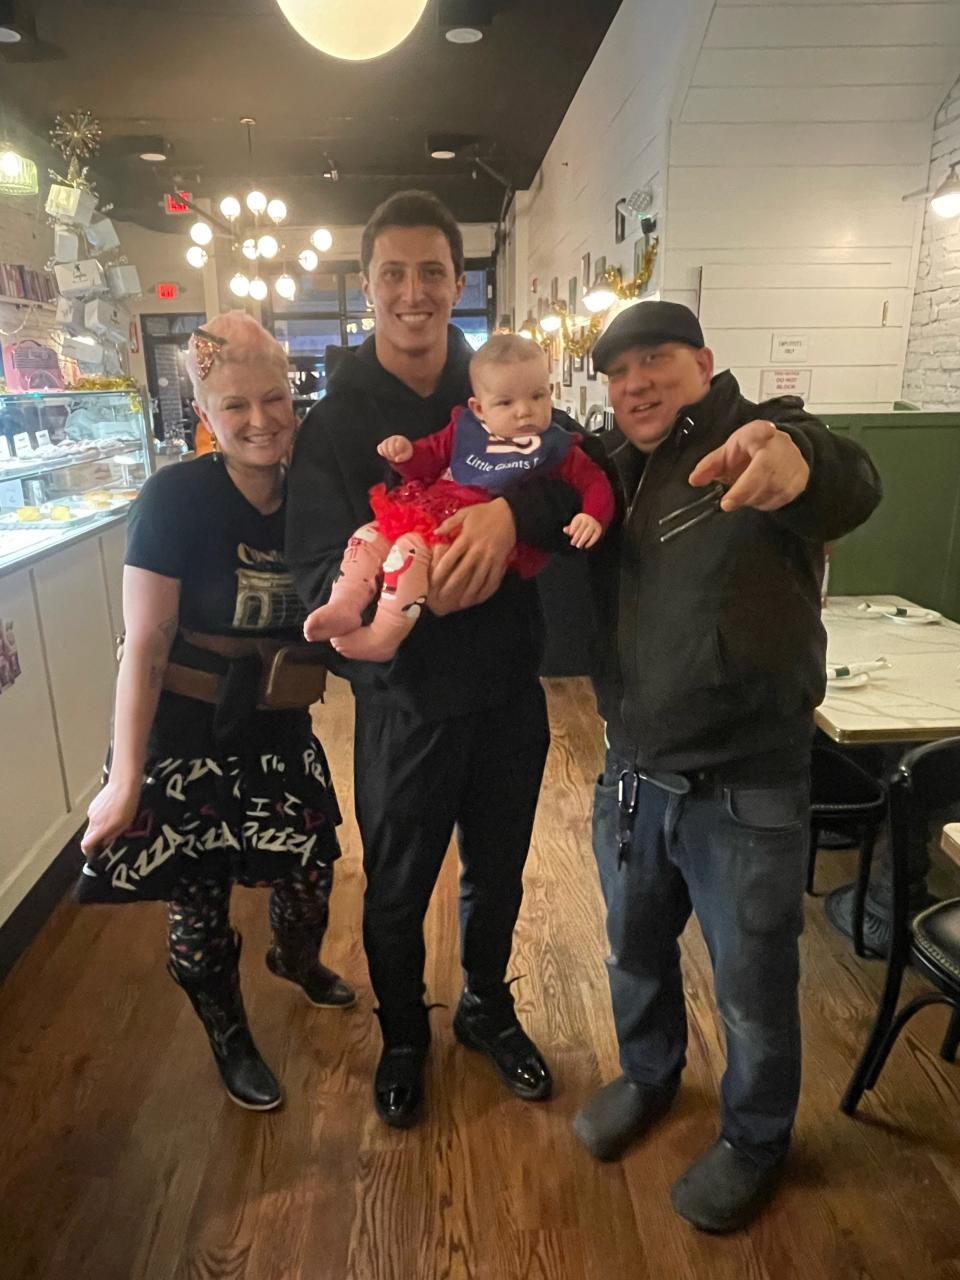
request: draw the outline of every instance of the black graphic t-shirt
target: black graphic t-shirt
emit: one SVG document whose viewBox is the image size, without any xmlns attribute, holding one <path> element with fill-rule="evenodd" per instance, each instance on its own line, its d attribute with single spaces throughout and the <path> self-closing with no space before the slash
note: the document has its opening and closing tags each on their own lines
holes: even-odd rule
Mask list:
<svg viewBox="0 0 960 1280">
<path fill-rule="evenodd" d="M 295 640 L 302 639 L 302 623 L 305 615 L 283 558 L 285 503 L 270 516 L 260 513 L 235 486 L 220 455 L 207 455 L 163 468 L 148 479 L 130 510 L 125 564 L 179 580 L 181 587 L 179 620 L 181 629 Z M 166 692 L 161 697 L 149 748 L 151 757 L 173 754 L 181 756 L 223 750 L 212 739 L 213 706 Z M 300 710 L 257 712 L 243 727 L 243 742 L 248 748 L 287 747 L 309 740 L 309 715 Z M 180 640 L 176 641 L 172 656 L 180 661 Z"/>
<path fill-rule="evenodd" d="M 149 478 L 130 511 L 126 563 L 181 581 L 180 622 L 183 628 L 225 634 L 236 633 L 298 639 L 305 615 L 283 558 L 285 503 L 273 514 L 263 516 L 235 486 L 220 455 L 210 454 L 164 468 Z"/>
</svg>

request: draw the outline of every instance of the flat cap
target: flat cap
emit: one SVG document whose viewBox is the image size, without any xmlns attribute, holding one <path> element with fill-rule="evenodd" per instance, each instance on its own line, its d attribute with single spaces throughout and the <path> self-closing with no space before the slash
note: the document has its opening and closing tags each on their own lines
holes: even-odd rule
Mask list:
<svg viewBox="0 0 960 1280">
<path fill-rule="evenodd" d="M 699 321 L 692 311 L 682 304 L 666 301 L 650 301 L 636 303 L 617 315 L 593 347 L 592 353 L 594 369 L 606 373 L 612 359 L 633 346 L 649 346 L 672 342 L 684 343 L 696 348 L 704 348 L 705 342 Z"/>
</svg>

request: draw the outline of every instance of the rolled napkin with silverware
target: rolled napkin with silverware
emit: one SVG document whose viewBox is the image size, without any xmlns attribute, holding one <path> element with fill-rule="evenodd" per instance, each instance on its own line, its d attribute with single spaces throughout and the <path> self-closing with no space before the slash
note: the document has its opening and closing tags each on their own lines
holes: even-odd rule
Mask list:
<svg viewBox="0 0 960 1280">
<path fill-rule="evenodd" d="M 891 665 L 887 659 L 881 656 L 873 660 L 854 662 L 843 664 L 826 664 L 826 674 L 828 680 L 837 680 L 881 670 L 889 669 Z"/>
<path fill-rule="evenodd" d="M 938 621 L 941 616 L 939 612 L 921 607 L 909 606 L 879 605 L 864 601 L 857 606 L 858 610 L 871 617 L 882 617 L 893 621 L 910 622 L 927 622 Z"/>
</svg>

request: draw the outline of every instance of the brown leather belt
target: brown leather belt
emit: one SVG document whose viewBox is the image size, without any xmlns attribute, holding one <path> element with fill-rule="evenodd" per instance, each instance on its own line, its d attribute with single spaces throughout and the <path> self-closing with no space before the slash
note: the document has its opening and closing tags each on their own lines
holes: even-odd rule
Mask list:
<svg viewBox="0 0 960 1280">
<path fill-rule="evenodd" d="M 305 643 L 287 643 L 275 640 L 226 636 L 183 630 L 178 634 L 190 646 L 215 654 L 229 661 L 256 656 L 260 658 L 261 672 L 256 704 L 257 710 L 276 710 L 306 708 L 323 699 L 327 673 L 316 646 Z M 220 703 L 221 675 L 170 661 L 164 671 L 163 687 L 173 693 L 214 704 Z"/>
</svg>

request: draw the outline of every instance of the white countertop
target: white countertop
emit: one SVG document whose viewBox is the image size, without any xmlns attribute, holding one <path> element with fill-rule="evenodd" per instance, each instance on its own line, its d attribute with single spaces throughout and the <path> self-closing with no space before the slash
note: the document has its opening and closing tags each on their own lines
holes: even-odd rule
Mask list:
<svg viewBox="0 0 960 1280">
<path fill-rule="evenodd" d="M 874 742 L 927 741 L 960 734 L 960 626 L 948 620 L 926 625 L 904 625 L 882 617 L 869 616 L 859 609 L 865 597 L 831 597 L 822 614 L 828 637 L 827 661 L 831 664 L 846 664 L 886 657 L 891 669 L 872 672 L 864 686 L 828 686 L 826 698 L 816 712 L 817 725 L 838 742 Z M 870 596 L 871 604 L 914 607 L 911 602 L 895 596 Z"/>
</svg>

